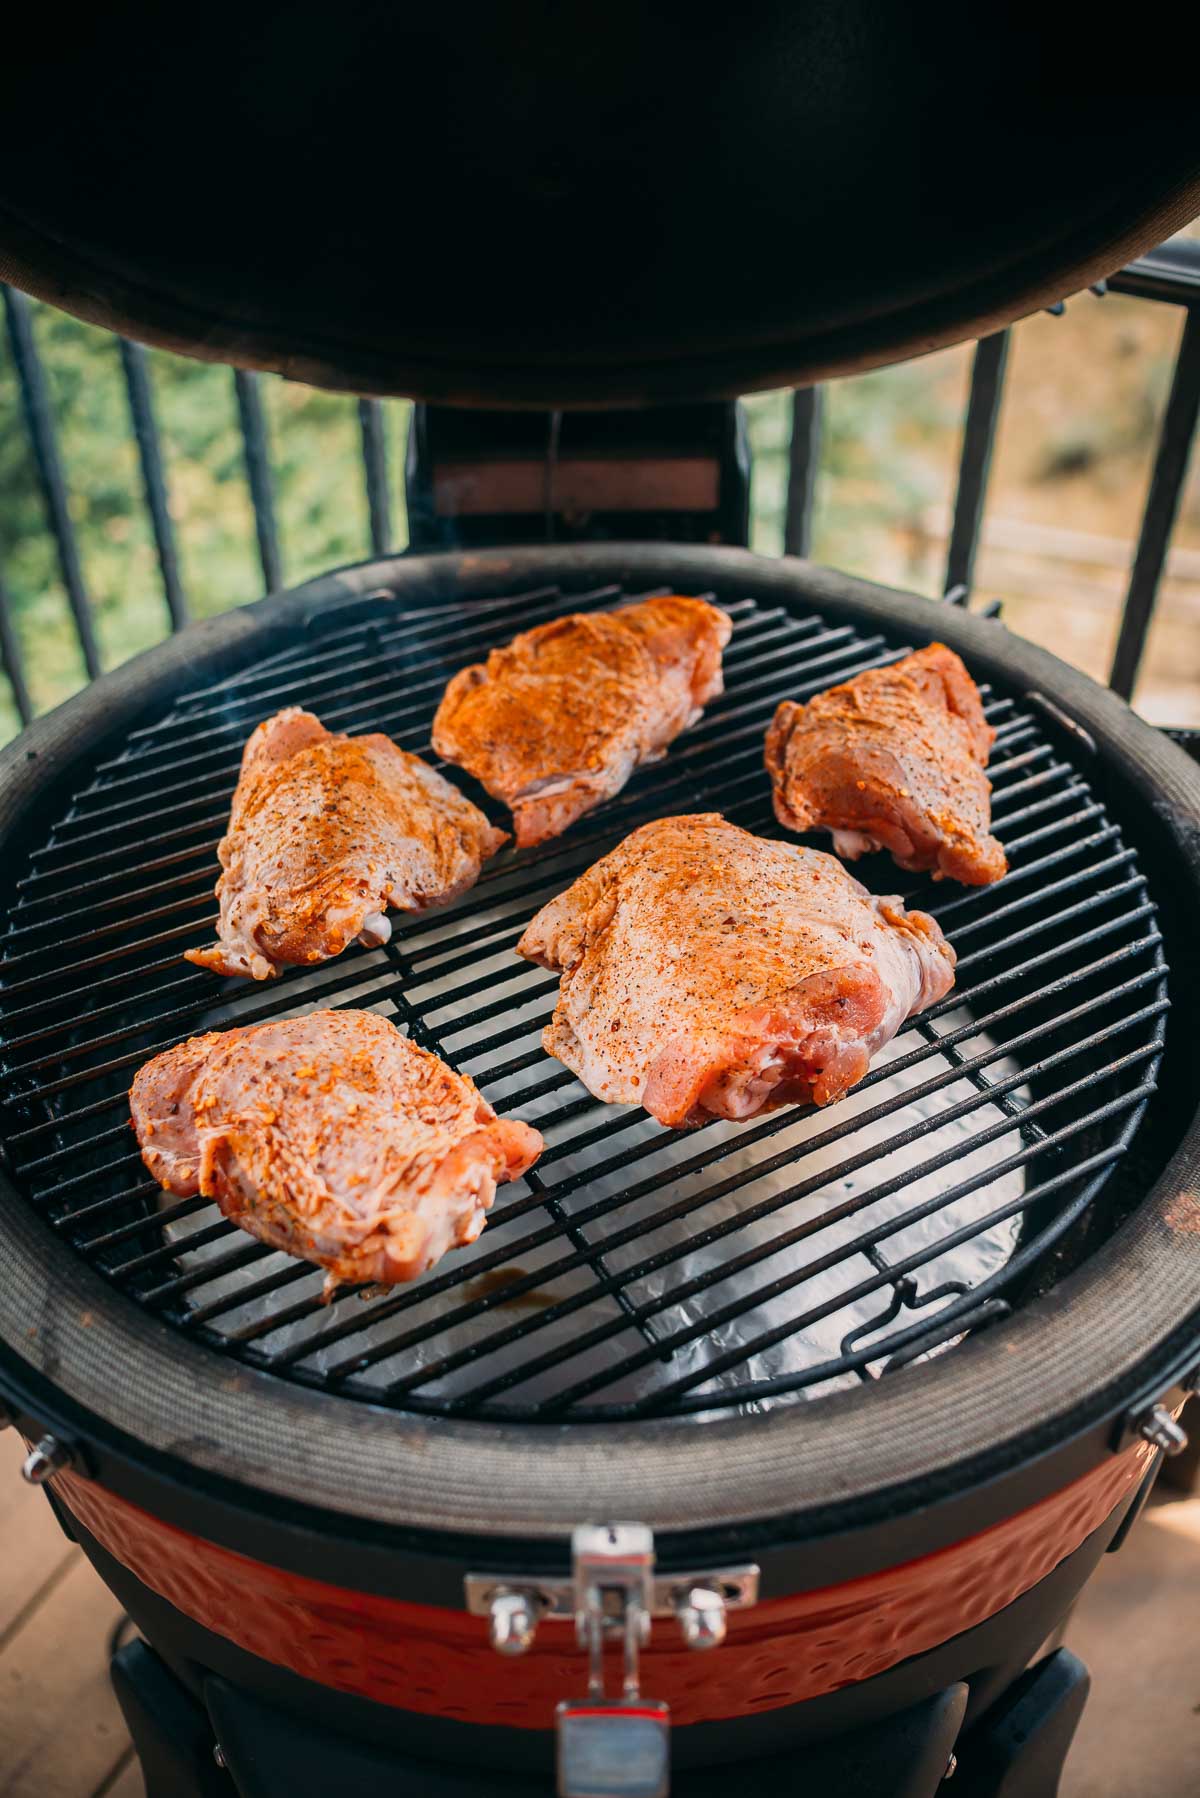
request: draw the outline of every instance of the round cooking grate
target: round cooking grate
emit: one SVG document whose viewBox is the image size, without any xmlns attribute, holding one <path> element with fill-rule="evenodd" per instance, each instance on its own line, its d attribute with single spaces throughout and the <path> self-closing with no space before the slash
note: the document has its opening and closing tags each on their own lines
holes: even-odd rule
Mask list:
<svg viewBox="0 0 1200 1798">
<path fill-rule="evenodd" d="M 300 703 L 343 731 L 382 730 L 426 754 L 433 711 L 449 673 L 532 622 L 623 598 L 609 587 L 566 597 L 556 589 L 400 611 L 388 599 L 297 626 L 292 645 L 240 673 L 196 689 L 114 745 L 34 852 L 8 923 L 0 1011 L 7 1094 L 2 1120 L 16 1185 L 55 1231 L 136 1302 L 214 1349 L 295 1380 L 409 1410 L 531 1420 L 623 1418 L 772 1403 L 882 1376 L 1007 1314 L 1066 1245 L 1132 1138 L 1152 1087 L 1167 1009 L 1162 949 L 1144 876 L 1087 780 L 1087 747 L 1063 752 L 1036 705 L 1014 692 L 983 689 L 998 737 L 992 760 L 995 823 L 1012 871 L 996 888 L 965 890 L 899 874 L 884 857 L 858 865 L 865 883 L 933 911 L 960 955 L 956 992 L 907 1028 L 848 1100 L 822 1113 L 789 1111 L 680 1137 L 634 1109 L 602 1106 L 539 1047 L 557 981 L 513 956 L 517 936 L 535 909 L 646 817 L 712 809 L 759 833 L 778 836 L 762 761 L 763 731 L 780 697 L 803 697 L 913 647 L 797 607 L 735 601 L 725 695 L 664 760 L 554 844 L 498 858 L 457 906 L 398 923 L 391 943 L 261 987 L 217 980 L 180 959 L 212 935 L 215 856 L 246 734 L 278 706 Z M 127 1084 L 147 1056 L 196 1031 L 331 1005 L 376 1008 L 473 1077 L 499 1111 L 538 1123 L 549 1146 L 527 1181 L 501 1190 L 483 1238 L 410 1287 L 320 1304 L 321 1272 L 250 1241 L 204 1200 L 169 1201 L 146 1176 L 128 1126 Z"/>
</svg>

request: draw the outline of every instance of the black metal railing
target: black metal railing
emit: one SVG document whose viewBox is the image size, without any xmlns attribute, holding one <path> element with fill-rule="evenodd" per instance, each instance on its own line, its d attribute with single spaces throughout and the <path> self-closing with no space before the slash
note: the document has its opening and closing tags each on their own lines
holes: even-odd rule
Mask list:
<svg viewBox="0 0 1200 1798">
<path fill-rule="evenodd" d="M 33 306 L 21 291 L 2 285 L 9 349 L 46 518 L 67 598 L 76 639 L 89 681 L 102 672 L 93 608 L 69 503 L 68 487 L 44 362 L 35 337 Z M 173 633 L 189 621 L 190 613 L 172 517 L 168 476 L 147 354 L 141 345 L 119 337 L 117 342 L 165 604 L 165 628 Z M 259 560 L 267 592 L 283 584 L 283 559 L 276 511 L 271 449 L 259 375 L 241 370 L 230 370 L 241 435 L 246 483 L 252 507 Z M 367 502 L 372 553 L 384 554 L 395 547 L 383 403 L 365 399 L 359 402 L 363 483 Z M 20 721 L 27 725 L 36 714 L 15 619 L 13 601 L 0 568 L 0 659 Z"/>
<path fill-rule="evenodd" d="M 1175 524 L 1200 408 L 1200 243 L 1174 238 L 1091 291 L 1112 291 L 1187 309 L 1182 333 L 1137 542 L 1108 684 L 1126 700 L 1132 697 Z M 944 593 L 969 594 L 988 494 L 991 457 L 1004 394 L 1011 327 L 976 344 L 946 566 Z M 792 437 L 783 550 L 803 557 L 810 543 L 815 477 L 820 460 L 820 388 L 808 388 L 792 396 Z"/>
<path fill-rule="evenodd" d="M 1200 242 L 1175 238 L 1092 289 L 1099 293 L 1110 291 L 1184 308 L 1186 314 L 1128 585 L 1109 685 L 1127 700 L 1132 696 L 1174 529 L 1200 409 Z M 985 509 L 993 447 L 1004 394 L 1011 327 L 980 340 L 975 348 L 944 581 L 944 592 L 969 594 Z M 800 390 L 794 395 L 785 539 L 787 553 L 805 554 L 810 540 L 816 469 L 820 459 L 821 389 Z"/>
<path fill-rule="evenodd" d="M 1133 692 L 1174 529 L 1200 406 L 1200 241 L 1174 239 L 1097 287 L 1183 308 L 1186 314 L 1127 590 L 1109 684 L 1127 700 Z M 102 671 L 91 599 L 73 524 L 62 456 L 30 302 L 15 289 L 3 288 L 9 345 L 38 483 L 79 649 L 88 680 Z M 944 581 L 946 594 L 969 595 L 986 504 L 993 445 L 1004 395 L 1011 330 L 1007 329 L 981 340 L 975 348 Z M 164 597 L 166 627 L 174 631 L 188 621 L 189 609 L 173 527 L 167 474 L 147 357 L 140 345 L 120 339 L 120 356 Z M 276 510 L 271 452 L 259 376 L 237 369 L 232 376 L 262 576 L 268 591 L 282 585 L 284 563 Z M 822 390 L 817 386 L 793 394 L 783 552 L 801 556 L 809 551 L 822 431 Z M 379 555 L 395 547 L 383 402 L 366 399 L 359 401 L 362 470 L 372 551 Z M 20 721 L 28 724 L 35 712 L 10 596 L 0 568 L 0 659 Z"/>
</svg>

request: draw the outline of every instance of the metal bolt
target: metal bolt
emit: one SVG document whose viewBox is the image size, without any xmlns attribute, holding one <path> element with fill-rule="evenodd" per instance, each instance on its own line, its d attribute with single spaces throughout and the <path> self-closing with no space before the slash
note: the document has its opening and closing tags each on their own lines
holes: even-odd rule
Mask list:
<svg viewBox="0 0 1200 1798">
<path fill-rule="evenodd" d="M 219 1742 L 213 1746 L 213 1758 L 214 1762 L 219 1769 L 224 1771 L 227 1770 L 227 1762 L 222 1748 Z"/>
<path fill-rule="evenodd" d="M 725 1638 L 727 1629 L 726 1603 L 723 1594 L 715 1586 L 697 1585 L 681 1590 L 676 1599 L 676 1615 L 686 1644 L 690 1649 L 703 1650 L 719 1646 Z"/>
<path fill-rule="evenodd" d="M 943 1777 L 943 1782 L 952 1779 L 957 1771 L 958 1763 L 956 1754 L 952 1751 L 949 1757 Z"/>
<path fill-rule="evenodd" d="M 489 1634 L 492 1647 L 502 1655 L 514 1657 L 525 1653 L 533 1643 L 538 1628 L 540 1608 L 534 1595 L 526 1590 L 518 1588 L 500 1588 L 492 1596 L 489 1607 Z"/>
<path fill-rule="evenodd" d="M 40 1485 L 70 1463 L 71 1455 L 69 1448 L 52 1434 L 46 1434 L 29 1452 L 22 1466 L 23 1477 L 29 1484 Z"/>
<path fill-rule="evenodd" d="M 1186 1432 L 1164 1404 L 1158 1403 L 1149 1408 L 1139 1419 L 1136 1426 L 1139 1434 L 1147 1441 L 1168 1456 L 1178 1455 L 1187 1448 L 1189 1439 Z"/>
</svg>

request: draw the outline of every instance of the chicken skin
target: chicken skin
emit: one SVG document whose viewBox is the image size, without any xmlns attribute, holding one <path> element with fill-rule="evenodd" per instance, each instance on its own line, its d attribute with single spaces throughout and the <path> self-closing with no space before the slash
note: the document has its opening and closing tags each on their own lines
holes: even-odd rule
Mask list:
<svg viewBox="0 0 1200 1798">
<path fill-rule="evenodd" d="M 766 764 L 773 783 L 776 816 L 793 831 L 831 830 L 835 852 L 849 861 L 875 849 L 887 849 L 902 870 L 935 872 L 970 885 L 989 885 L 1008 872 L 1003 847 L 990 832 L 990 784 L 984 771 L 995 734 L 986 721 L 978 689 L 958 656 L 936 642 L 890 666 L 869 670 L 805 703 L 781 702 L 766 738 Z"/>
<path fill-rule="evenodd" d="M 276 1248 L 326 1268 L 326 1295 L 342 1282 L 394 1283 L 413 1280 L 452 1247 L 473 1242 L 482 1230 L 498 1184 L 517 1178 L 531 1166 L 544 1147 L 540 1133 L 523 1123 L 499 1118 L 470 1082 L 372 1012 L 342 1010 L 197 1036 L 157 1056 L 139 1071 L 129 1094 L 133 1123 L 147 1168 L 165 1189 L 182 1197 L 202 1194 L 243 1230 Z"/>
<path fill-rule="evenodd" d="M 942 997 L 954 983 L 954 954 L 934 920 L 892 898 L 874 898 L 831 856 L 805 847 L 762 840 L 713 813 L 656 820 L 639 828 L 536 915 L 521 938 L 519 953 L 562 974 L 556 1010 L 542 1037 L 544 1048 L 574 1071 L 595 1096 L 609 1103 L 639 1103 L 665 1126 L 686 1128 L 713 1118 L 744 1119 L 789 1103 L 830 1104 L 865 1076 L 872 1054 L 891 1039 L 906 1019 Z"/>
<path fill-rule="evenodd" d="M 278 974 L 280 964 L 313 964 L 338 955 L 355 938 L 377 945 L 392 935 L 386 910 L 414 911 L 446 903 L 475 883 L 482 863 L 507 840 L 458 790 L 427 764 L 378 733 L 355 738 L 329 732 L 312 713 L 289 707 L 257 726 L 246 744 L 227 833 L 220 843 L 218 943 L 211 948 L 185 951 L 187 959 L 218 974 L 264 980 Z"/>
<path fill-rule="evenodd" d="M 507 647 L 490 652 L 487 662 L 462 669 L 449 683 L 435 717 L 432 742 L 438 754 L 474 775 L 488 792 L 512 808 L 517 847 L 528 847 L 554 837 L 622 788 L 639 765 L 660 759 L 673 739 L 697 721 L 705 705 L 723 691 L 721 655 L 733 627 L 726 613 L 700 599 L 672 596 L 636 603 L 609 611 L 565 616 L 519 635 Z"/>
</svg>

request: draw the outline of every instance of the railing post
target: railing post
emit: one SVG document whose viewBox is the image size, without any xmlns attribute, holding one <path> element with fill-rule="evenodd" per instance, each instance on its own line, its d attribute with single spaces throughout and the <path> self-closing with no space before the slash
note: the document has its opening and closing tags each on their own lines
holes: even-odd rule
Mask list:
<svg viewBox="0 0 1200 1798">
<path fill-rule="evenodd" d="M 1200 309 L 1188 309 L 1157 451 L 1110 677 L 1110 687 L 1128 701 L 1132 697 L 1174 525 L 1200 409 Z"/>
<path fill-rule="evenodd" d="M 377 556 L 386 554 L 392 548 L 392 526 L 384 412 L 382 404 L 378 399 L 361 398 L 358 403 L 366 493 L 368 504 L 372 553 Z"/>
<path fill-rule="evenodd" d="M 188 620 L 188 608 L 181 582 L 160 440 L 154 412 L 153 397 L 145 350 L 140 344 L 121 338 L 119 345 L 134 431 L 139 452 L 147 504 L 150 514 L 172 631 L 177 630 Z"/>
<path fill-rule="evenodd" d="M 969 399 L 964 431 L 951 537 L 948 551 L 944 587 L 946 593 L 960 586 L 970 591 L 981 528 L 1007 362 L 1010 334 L 1006 329 L 978 341 L 973 361 Z"/>
<path fill-rule="evenodd" d="M 266 590 L 271 593 L 283 585 L 282 566 L 276 522 L 265 416 L 257 374 L 240 369 L 234 369 L 235 387 L 244 448 L 247 479 L 254 511 L 257 541 Z"/>
<path fill-rule="evenodd" d="M 811 546 L 812 520 L 823 418 L 823 389 L 819 386 L 794 390 L 792 397 L 792 416 L 784 536 L 784 553 L 797 556 L 808 556 Z"/>
<path fill-rule="evenodd" d="M 6 285 L 4 291 L 9 337 L 38 478 L 81 651 L 89 678 L 96 678 L 102 670 L 89 601 L 73 529 L 45 374 L 34 338 L 29 302 L 24 294 Z"/>
<path fill-rule="evenodd" d="M 15 705 L 22 724 L 28 724 L 35 714 L 26 682 L 22 652 L 13 621 L 10 596 L 2 578 L 0 578 L 0 657 L 11 688 Z"/>
</svg>

